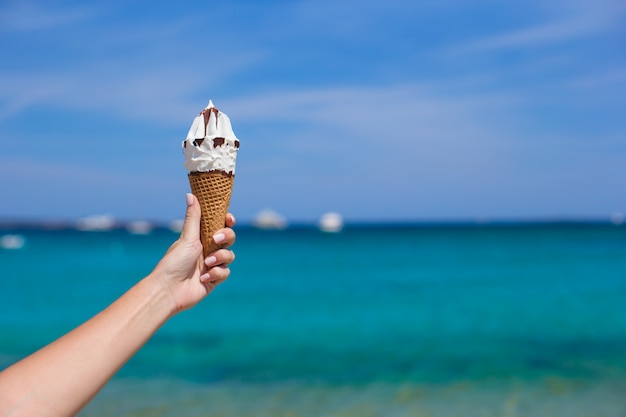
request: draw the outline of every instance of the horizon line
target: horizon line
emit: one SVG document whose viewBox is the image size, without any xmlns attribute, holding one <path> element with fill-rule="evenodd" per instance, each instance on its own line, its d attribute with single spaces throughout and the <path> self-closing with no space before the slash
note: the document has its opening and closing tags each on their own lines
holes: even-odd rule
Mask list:
<svg viewBox="0 0 626 417">
<path fill-rule="evenodd" d="M 614 218 L 610 216 L 556 216 L 530 217 L 504 217 L 482 218 L 404 219 L 362 219 L 344 220 L 343 227 L 376 226 L 477 226 L 502 225 L 518 225 L 599 224 L 618 226 L 626 226 L 625 218 Z M 22 219 L 0 218 L 0 230 L 21 229 L 65 229 L 86 230 L 90 229 L 81 229 L 81 222 L 82 218 L 69 220 L 65 219 Z M 182 224 L 182 219 L 173 219 L 169 221 L 161 220 L 137 220 L 113 219 L 105 228 L 109 230 L 126 229 L 138 224 L 144 224 L 153 229 L 171 229 Z M 286 228 L 296 228 L 319 227 L 319 221 L 300 219 L 288 222 Z M 253 219 L 238 220 L 237 227 L 251 228 L 263 230 L 265 228 L 256 226 Z"/>
</svg>

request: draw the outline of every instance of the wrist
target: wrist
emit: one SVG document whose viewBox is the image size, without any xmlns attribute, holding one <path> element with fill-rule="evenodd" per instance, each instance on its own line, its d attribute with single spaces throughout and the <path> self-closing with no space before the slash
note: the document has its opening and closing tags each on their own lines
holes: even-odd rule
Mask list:
<svg viewBox="0 0 626 417">
<path fill-rule="evenodd" d="M 143 281 L 150 292 L 150 299 L 151 297 L 153 307 L 157 310 L 159 315 L 163 315 L 165 321 L 180 311 L 177 305 L 176 300 L 165 278 L 160 275 L 158 271 L 154 271 L 144 278 Z"/>
</svg>

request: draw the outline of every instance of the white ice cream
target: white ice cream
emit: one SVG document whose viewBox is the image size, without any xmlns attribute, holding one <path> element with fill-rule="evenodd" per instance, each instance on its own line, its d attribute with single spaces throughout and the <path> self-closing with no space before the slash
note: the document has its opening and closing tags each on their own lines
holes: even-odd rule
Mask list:
<svg viewBox="0 0 626 417">
<path fill-rule="evenodd" d="M 235 175 L 235 163 L 239 145 L 239 141 L 233 132 L 230 120 L 228 116 L 215 108 L 211 100 L 207 106 L 194 120 L 185 140 L 182 144 L 185 160 L 184 164 L 189 173 L 194 172 L 202 172 L 221 171 L 231 175 Z"/>
</svg>

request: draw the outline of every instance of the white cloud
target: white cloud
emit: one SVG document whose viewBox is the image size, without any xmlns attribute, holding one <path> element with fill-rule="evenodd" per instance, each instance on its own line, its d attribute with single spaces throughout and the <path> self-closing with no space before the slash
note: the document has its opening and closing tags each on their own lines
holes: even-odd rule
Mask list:
<svg viewBox="0 0 626 417">
<path fill-rule="evenodd" d="M 49 106 L 57 109 L 102 111 L 122 119 L 158 122 L 164 124 L 177 123 L 197 111 L 198 103 L 195 98 L 200 95 L 204 101 L 203 91 L 207 94 L 227 75 L 247 65 L 257 57 L 232 55 L 228 61 L 218 66 L 200 65 L 201 69 L 192 65 L 179 65 L 175 62 L 156 65 L 143 64 L 129 65 L 129 61 L 114 59 L 90 62 L 80 67 L 75 67 L 70 71 L 37 70 L 23 73 L 0 72 L 0 120 L 5 119 L 37 106 Z"/>
<path fill-rule="evenodd" d="M 616 3 L 604 1 L 605 2 L 560 2 L 547 8 L 553 13 L 543 21 L 529 26 L 481 38 L 473 39 L 450 48 L 450 53 L 468 53 L 494 51 L 508 49 L 538 47 L 573 41 L 588 37 L 610 33 L 623 28 L 623 16 L 626 11 L 625 7 Z"/>
<path fill-rule="evenodd" d="M 590 21 L 586 19 L 579 19 L 581 20 L 547 23 L 535 26 L 469 42 L 460 48 L 466 52 L 473 51 L 484 51 L 513 48 L 537 46 L 576 39 L 599 31 L 601 27 L 594 21 Z"/>
<path fill-rule="evenodd" d="M 580 88 L 588 91 L 592 91 L 601 88 L 611 89 L 614 93 L 624 99 L 623 91 L 626 89 L 626 66 L 615 66 L 617 67 L 590 74 L 581 76 L 568 82 L 573 87 Z"/>
<path fill-rule="evenodd" d="M 188 188 L 183 168 L 178 176 L 169 176 L 158 171 L 153 172 L 133 173 L 119 171 L 114 162 L 110 163 L 110 169 L 95 168 L 84 163 L 78 162 L 56 161 L 52 158 L 42 158 L 21 157 L 19 158 L 0 158 L 0 193 L 3 197 L 3 204 L 0 208 L 0 217 L 23 218 L 70 219 L 92 214 L 109 213 L 121 218 L 141 218 L 166 219 L 183 213 L 183 196 Z"/>
<path fill-rule="evenodd" d="M 38 183 L 40 187 L 45 188 L 50 187 L 55 188 L 69 186 L 80 189 L 92 188 L 96 190 L 106 188 L 133 188 L 150 187 L 156 191 L 161 187 L 171 185 L 166 178 L 160 178 L 157 182 L 154 177 L 158 176 L 158 172 L 141 174 L 117 172 L 115 164 L 111 164 L 111 170 L 105 170 L 92 167 L 88 164 L 60 162 L 49 159 L 22 158 L 0 158 L 0 176 L 7 177 L 20 178 L 21 183 Z"/>
<path fill-rule="evenodd" d="M 97 13 L 96 9 L 92 7 L 82 7 L 63 10 L 53 10 L 44 6 L 49 4 L 22 0 L 17 0 L 6 4 L 0 8 L 0 32 L 24 32 L 35 31 L 64 26 L 93 18 Z"/>
<path fill-rule="evenodd" d="M 354 179 L 366 171 L 368 177 L 391 178 L 399 174 L 421 182 L 434 176 L 458 178 L 471 170 L 474 176 L 482 176 L 502 167 L 502 162 L 515 157 L 509 153 L 510 143 L 519 137 L 511 126 L 506 114 L 517 103 L 512 98 L 498 95 L 446 96 L 429 87 L 417 85 L 403 85 L 386 88 L 336 89 L 276 93 L 225 102 L 225 108 L 233 108 L 232 120 L 252 124 L 271 121 L 276 130 L 250 139 L 263 143 L 271 141 L 274 149 L 279 148 L 278 155 L 288 155 L 302 162 L 294 168 L 303 173 L 314 163 L 340 175 Z M 297 134 L 282 131 L 281 124 L 294 122 L 300 123 Z"/>
</svg>

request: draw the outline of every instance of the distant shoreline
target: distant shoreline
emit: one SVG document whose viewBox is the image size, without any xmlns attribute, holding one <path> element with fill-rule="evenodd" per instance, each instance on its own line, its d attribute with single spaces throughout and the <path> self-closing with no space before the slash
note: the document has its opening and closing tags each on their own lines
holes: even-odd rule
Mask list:
<svg viewBox="0 0 626 417">
<path fill-rule="evenodd" d="M 370 228 L 460 228 L 503 227 L 531 227 L 554 226 L 591 226 L 626 227 L 626 223 L 617 223 L 607 219 L 547 218 L 543 219 L 514 219 L 474 220 L 389 220 L 345 221 L 345 229 Z M 93 230 L 82 228 L 77 220 L 60 220 L 0 219 L 0 231 L 31 230 L 67 230 L 90 231 L 112 231 L 132 228 L 136 221 L 116 220 L 105 229 Z M 141 222 L 149 226 L 150 230 L 158 230 L 167 229 L 176 231 L 173 226 L 174 222 L 145 220 Z M 288 229 L 298 229 L 319 228 L 315 222 L 302 221 L 289 223 Z M 241 228 L 263 230 L 254 226 L 253 221 L 240 221 L 236 227 Z M 270 232 L 281 232 L 273 230 L 266 230 Z"/>
</svg>

